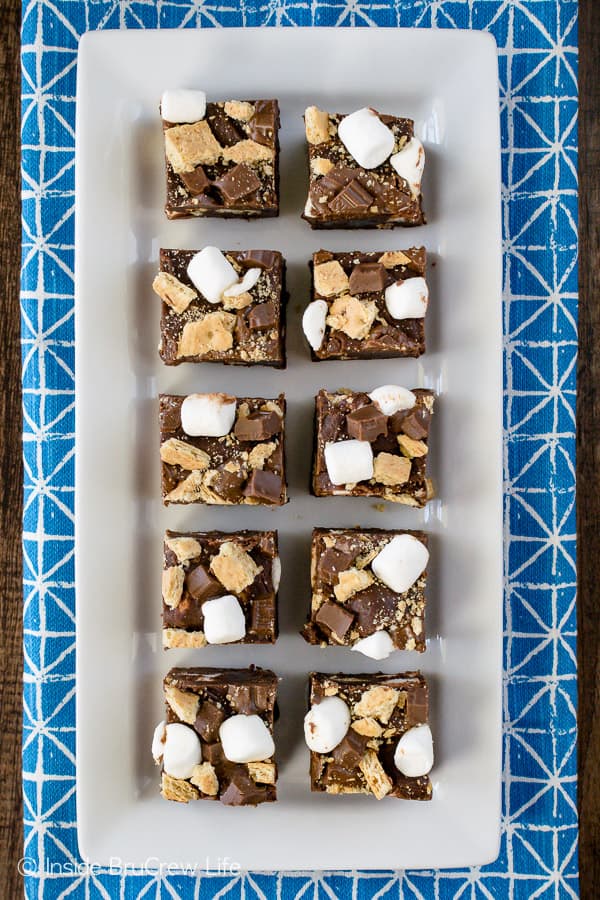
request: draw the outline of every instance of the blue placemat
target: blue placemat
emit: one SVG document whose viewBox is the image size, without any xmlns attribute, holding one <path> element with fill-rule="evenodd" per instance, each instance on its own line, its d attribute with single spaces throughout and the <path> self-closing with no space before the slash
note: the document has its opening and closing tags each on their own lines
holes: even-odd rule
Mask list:
<svg viewBox="0 0 600 900">
<path fill-rule="evenodd" d="M 24 541 L 25 575 L 24 795 L 26 892 L 28 897 L 151 898 L 388 898 L 577 898 L 575 515 L 574 428 L 577 295 L 577 0 L 258 0 L 121 0 L 31 0 L 23 5 L 23 228 L 22 319 L 25 485 Z M 75 85 L 78 37 L 87 30 L 104 28 L 210 27 L 244 25 L 409 26 L 486 29 L 494 35 L 499 48 L 503 153 L 505 380 L 505 629 L 503 842 L 497 862 L 479 869 L 390 873 L 177 876 L 86 867 L 77 854 L 75 799 L 74 562 L 73 558 L 74 430 L 73 242 Z"/>
</svg>

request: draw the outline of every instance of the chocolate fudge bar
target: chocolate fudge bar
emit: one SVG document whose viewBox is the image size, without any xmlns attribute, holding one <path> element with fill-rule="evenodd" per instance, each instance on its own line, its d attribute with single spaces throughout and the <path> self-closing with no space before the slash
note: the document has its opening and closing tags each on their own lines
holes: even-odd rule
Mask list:
<svg viewBox="0 0 600 900">
<path fill-rule="evenodd" d="M 425 281 L 426 253 L 424 248 L 412 248 L 404 251 L 336 252 L 321 250 L 314 254 L 311 265 L 312 281 L 312 299 L 304 314 L 303 325 L 313 361 L 409 357 L 417 357 L 425 352 L 425 338 L 424 319 L 428 302 L 428 289 Z"/>
<path fill-rule="evenodd" d="M 323 389 L 317 394 L 315 409 L 315 434 L 312 491 L 316 496 L 360 496 L 375 497 L 415 507 L 423 507 L 433 495 L 432 483 L 426 475 L 429 429 L 434 400 L 434 392 L 424 389 L 410 390 L 387 384 L 369 393 L 346 390 L 331 392 Z"/>
<path fill-rule="evenodd" d="M 192 261 L 200 255 L 195 251 L 172 249 L 160 249 L 160 270 L 153 283 L 154 290 L 162 300 L 160 356 L 167 365 L 177 365 L 184 362 L 219 362 L 242 365 L 265 365 L 281 368 L 285 367 L 285 262 L 280 252 L 268 250 L 225 251 L 222 255 L 216 248 L 209 248 L 222 256 L 221 264 L 235 281 L 216 301 L 207 299 L 201 289 L 212 284 L 196 274 L 196 284 L 189 275 L 196 273 Z"/>
<path fill-rule="evenodd" d="M 309 173 L 309 190 L 303 218 L 314 228 L 334 228 L 414 226 L 425 223 L 422 207 L 421 180 L 425 158 L 423 146 L 414 133 L 414 124 L 411 119 L 382 114 L 370 108 L 363 108 L 351 114 L 330 113 L 311 106 L 305 112 L 305 126 L 308 149 Z"/>
<path fill-rule="evenodd" d="M 161 472 L 163 503 L 197 503 L 231 505 L 282 505 L 287 502 L 285 471 L 284 436 L 285 396 L 280 394 L 277 399 L 236 398 L 226 394 L 194 394 L 187 396 L 164 394 L 159 398 Z"/>
<path fill-rule="evenodd" d="M 203 532 L 181 532 L 167 531 L 164 540 L 164 561 L 162 581 L 163 611 L 163 644 L 164 648 L 185 647 L 201 647 L 213 643 L 274 643 L 278 635 L 277 614 L 277 593 L 281 571 L 276 531 L 239 531 L 231 534 L 217 531 Z"/>
<path fill-rule="evenodd" d="M 386 658 L 393 650 L 414 650 L 422 652 L 426 649 L 424 624 L 427 551 L 428 538 L 423 532 L 374 529 L 333 529 L 315 528 L 312 534 L 311 559 L 311 578 L 312 596 L 309 617 L 302 633 L 308 643 L 320 645 L 348 646 L 376 659 Z"/>
<path fill-rule="evenodd" d="M 277 677 L 272 671 L 252 667 L 248 669 L 172 668 L 164 679 L 166 718 L 155 730 L 152 750 L 156 763 L 161 766 L 161 794 L 166 799 L 186 803 L 192 800 L 220 800 L 224 805 L 241 806 L 276 801 L 277 770 L 274 756 L 273 729 L 276 706 Z"/>
<path fill-rule="evenodd" d="M 202 117 L 192 121 L 184 113 L 177 122 L 166 118 L 174 104 L 163 94 L 161 110 L 165 146 L 166 168 L 166 214 L 169 219 L 193 217 L 260 218 L 277 216 L 279 211 L 279 107 L 276 99 L 234 100 L 206 103 Z"/>
<path fill-rule="evenodd" d="M 378 800 L 386 796 L 412 800 L 431 800 L 432 786 L 428 773 L 433 762 L 431 735 L 428 725 L 428 687 L 420 672 L 408 672 L 399 675 L 371 674 L 352 675 L 312 673 L 310 677 L 310 711 L 305 720 L 305 734 L 309 747 L 323 745 L 319 727 L 321 721 L 328 720 L 335 726 L 327 729 L 331 742 L 339 737 L 337 744 L 325 752 L 310 751 L 311 791 L 335 794 L 362 793 L 374 795 Z M 404 774 L 397 765 L 406 771 L 420 774 Z M 413 753 L 415 742 L 421 752 Z M 404 752 L 404 744 L 408 744 L 408 753 Z"/>
</svg>

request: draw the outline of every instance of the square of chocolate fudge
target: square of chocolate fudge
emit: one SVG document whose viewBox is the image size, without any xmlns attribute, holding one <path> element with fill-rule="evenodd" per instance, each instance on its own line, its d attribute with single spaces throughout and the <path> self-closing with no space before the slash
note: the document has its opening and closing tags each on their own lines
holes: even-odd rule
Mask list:
<svg viewBox="0 0 600 900">
<path fill-rule="evenodd" d="M 153 283 L 153 290 L 162 299 L 160 356 L 167 365 L 177 365 L 184 362 L 221 362 L 227 364 L 285 367 L 285 262 L 280 252 L 268 250 L 220 251 L 212 246 L 201 251 L 170 249 L 160 249 L 160 269 Z M 215 273 L 222 279 L 215 287 Z"/>
<path fill-rule="evenodd" d="M 282 393 L 276 399 L 238 398 L 223 393 L 193 394 L 186 396 L 162 394 L 159 398 L 161 478 L 164 505 L 196 503 L 228 505 L 282 505 L 287 502 L 284 444 L 285 397 Z"/>
<path fill-rule="evenodd" d="M 424 619 L 425 609 L 426 569 L 429 557 L 427 535 L 419 531 L 382 530 L 373 528 L 335 529 L 315 528 L 312 533 L 311 556 L 311 584 L 312 592 L 310 612 L 302 633 L 308 644 L 346 646 L 375 659 L 384 659 L 396 650 L 414 650 L 422 652 L 426 649 Z"/>
<path fill-rule="evenodd" d="M 428 303 L 428 287 L 425 279 L 426 253 L 424 248 L 412 248 L 404 251 L 336 252 L 321 250 L 313 254 L 311 266 L 312 281 L 311 300 L 304 313 L 303 328 L 314 361 L 410 357 L 417 357 L 426 351 L 424 321 Z"/>
<path fill-rule="evenodd" d="M 343 389 L 333 392 L 322 389 L 316 397 L 312 490 L 315 496 L 360 496 L 375 497 L 415 507 L 423 507 L 433 496 L 433 486 L 426 474 L 430 420 L 433 412 L 434 393 L 426 389 L 409 390 L 395 385 L 384 385 L 369 393 Z"/>
<path fill-rule="evenodd" d="M 423 145 L 414 134 L 414 122 L 410 119 L 383 114 L 366 107 L 349 114 L 330 113 L 311 106 L 305 110 L 305 127 L 308 150 L 309 174 L 309 190 L 303 218 L 314 228 L 333 228 L 415 226 L 425 223 L 422 207 L 421 182 L 425 158 Z"/>
<path fill-rule="evenodd" d="M 310 751 L 310 778 L 312 791 L 334 794 L 360 793 L 373 795 L 379 800 L 387 796 L 410 800 L 431 800 L 432 785 L 428 774 L 433 764 L 433 744 L 428 721 L 428 686 L 419 671 L 393 675 L 379 673 L 354 675 L 314 673 L 310 675 L 310 708 L 305 720 L 305 738 Z"/>
<path fill-rule="evenodd" d="M 164 136 L 166 167 L 166 214 L 169 219 L 193 217 L 260 218 L 277 216 L 279 211 L 279 107 L 276 99 L 240 100 L 206 102 L 202 91 L 166 91 L 161 100 L 161 113 Z M 186 94 L 182 103 L 178 97 Z"/>
<path fill-rule="evenodd" d="M 274 643 L 278 633 L 277 610 L 277 594 L 281 572 L 276 531 L 244 531 L 231 533 L 217 531 L 203 532 L 166 532 L 164 540 L 164 560 L 162 582 L 162 598 L 163 646 L 167 648 L 202 647 L 208 644 L 239 643 Z"/>
<path fill-rule="evenodd" d="M 167 716 L 156 726 L 151 750 L 156 763 L 161 766 L 161 795 L 166 799 L 186 803 L 192 800 L 219 800 L 226 805 L 243 806 L 275 801 L 277 773 L 273 730 L 276 706 L 277 677 L 272 671 L 252 667 L 248 669 L 176 668 L 170 670 L 163 681 Z"/>
</svg>

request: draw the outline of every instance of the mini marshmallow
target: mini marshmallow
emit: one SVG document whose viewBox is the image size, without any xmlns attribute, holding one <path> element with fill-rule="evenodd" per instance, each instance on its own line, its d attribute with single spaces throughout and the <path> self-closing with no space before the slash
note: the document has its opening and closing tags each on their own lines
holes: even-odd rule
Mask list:
<svg viewBox="0 0 600 900">
<path fill-rule="evenodd" d="M 318 350 L 322 343 L 325 332 L 326 320 L 328 312 L 328 306 L 325 300 L 319 299 L 308 304 L 303 314 L 302 321 L 302 328 L 308 342 L 313 350 Z"/>
<path fill-rule="evenodd" d="M 272 735 L 262 719 L 257 715 L 246 715 L 238 714 L 226 719 L 219 728 L 219 737 L 221 741 L 224 755 L 230 762 L 241 763 L 258 762 L 269 758 L 274 754 L 275 748 Z"/>
<path fill-rule="evenodd" d="M 425 153 L 423 145 L 418 138 L 413 137 L 400 151 L 390 157 L 390 163 L 397 173 L 408 182 L 413 197 L 418 197 L 421 191 L 421 182 L 425 161 Z"/>
<path fill-rule="evenodd" d="M 171 123 L 193 123 L 204 119 L 206 108 L 206 96 L 204 92 L 199 90 L 179 89 L 165 90 L 162 95 L 160 107 L 162 118 Z"/>
<path fill-rule="evenodd" d="M 414 584 L 426 568 L 429 558 L 429 551 L 422 542 L 412 535 L 408 534 L 401 534 L 394 537 L 378 554 L 372 561 L 371 566 L 372 570 L 377 577 L 392 590 L 398 593 L 404 593 Z"/>
<path fill-rule="evenodd" d="M 178 723 L 170 723 L 165 728 L 166 734 L 163 751 L 163 769 L 169 775 L 178 779 L 186 779 L 191 777 L 194 767 L 200 764 L 202 757 L 200 739 L 194 730 L 186 725 Z"/>
<path fill-rule="evenodd" d="M 281 561 L 279 556 L 274 556 L 272 563 L 272 578 L 273 588 L 276 593 L 279 588 L 280 584 L 282 567 L 281 565 Z"/>
<path fill-rule="evenodd" d="M 243 639 L 246 633 L 244 612 L 237 598 L 233 595 L 224 595 L 224 596 L 209 600 L 202 604 L 202 611 L 204 618 L 204 633 L 208 644 L 221 644 L 234 642 Z"/>
<path fill-rule="evenodd" d="M 324 452 L 327 471 L 332 484 L 336 485 L 353 484 L 357 482 L 367 480 L 373 477 L 373 454 L 371 444 L 367 441 L 352 439 L 347 441 L 326 443 Z"/>
<path fill-rule="evenodd" d="M 304 718 L 304 733 L 306 743 L 310 750 L 319 753 L 327 753 L 334 749 L 344 738 L 350 725 L 351 717 L 349 709 L 345 702 L 339 697 L 334 696 L 323 698 L 320 703 L 314 704 Z"/>
<path fill-rule="evenodd" d="M 152 745 L 152 755 L 156 763 L 159 763 L 163 755 L 166 736 L 166 723 L 163 719 L 156 727 L 153 734 Z"/>
<path fill-rule="evenodd" d="M 421 277 L 417 277 L 399 281 L 385 288 L 385 304 L 390 315 L 395 319 L 404 319 L 423 318 L 427 312 L 429 293 L 425 279 Z"/>
<path fill-rule="evenodd" d="M 262 270 L 258 266 L 247 270 L 244 274 L 243 278 L 237 283 L 226 289 L 223 293 L 223 297 L 236 297 L 252 289 L 256 284 L 261 276 Z"/>
<path fill-rule="evenodd" d="M 420 777 L 429 773 L 433 765 L 434 760 L 432 735 L 429 725 L 422 724 L 413 727 L 403 734 L 397 745 L 394 757 L 394 764 L 401 773 L 407 777 Z"/>
<path fill-rule="evenodd" d="M 395 385 L 383 385 L 373 390 L 369 395 L 370 399 L 373 401 L 383 414 L 389 416 L 401 410 L 413 408 L 416 402 L 416 398 L 414 394 L 406 388 Z"/>
<path fill-rule="evenodd" d="M 367 169 L 373 169 L 385 162 L 393 151 L 395 139 L 393 133 L 381 120 L 375 111 L 369 108 L 363 108 L 343 118 L 338 127 L 338 136 L 348 151 L 361 167 Z"/>
<path fill-rule="evenodd" d="M 379 630 L 368 636 L 355 642 L 351 648 L 354 651 L 360 652 L 369 657 L 376 660 L 385 659 L 396 649 L 388 632 L 384 630 Z"/>
<path fill-rule="evenodd" d="M 219 303 L 225 290 L 238 282 L 238 274 L 224 254 L 217 248 L 213 246 L 206 246 L 192 257 L 187 268 L 187 275 L 199 292 L 211 303 Z"/>
<path fill-rule="evenodd" d="M 181 407 L 181 422 L 184 432 L 190 436 L 220 437 L 229 434 L 234 422 L 236 411 L 236 402 L 235 398 L 225 394 L 191 394 L 184 398 Z"/>
</svg>

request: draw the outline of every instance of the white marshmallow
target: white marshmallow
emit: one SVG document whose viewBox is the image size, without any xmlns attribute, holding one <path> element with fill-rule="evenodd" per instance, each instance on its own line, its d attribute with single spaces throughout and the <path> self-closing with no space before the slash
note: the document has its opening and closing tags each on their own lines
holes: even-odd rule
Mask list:
<svg viewBox="0 0 600 900">
<path fill-rule="evenodd" d="M 412 535 L 408 534 L 394 536 L 372 561 L 371 567 L 375 575 L 392 590 L 398 593 L 404 593 L 415 583 L 425 569 L 429 559 L 429 553 L 425 545 Z"/>
<path fill-rule="evenodd" d="M 351 648 L 354 651 L 360 652 L 367 656 L 376 660 L 386 659 L 396 649 L 390 636 L 386 630 L 379 630 L 368 636 L 355 642 Z"/>
<path fill-rule="evenodd" d="M 418 138 L 413 137 L 400 151 L 390 157 L 390 163 L 397 173 L 408 182 L 409 186 L 414 197 L 418 197 L 421 191 L 421 183 L 425 161 L 425 153 L 423 145 Z"/>
<path fill-rule="evenodd" d="M 224 595 L 224 596 L 209 600 L 202 604 L 202 611 L 204 618 L 204 633 L 208 644 L 221 644 L 234 642 L 243 639 L 246 633 L 244 613 L 238 599 L 233 595 Z"/>
<path fill-rule="evenodd" d="M 156 763 L 159 763 L 162 758 L 164 750 L 164 746 L 166 738 L 166 723 L 163 719 L 155 728 L 152 741 L 152 755 Z"/>
<path fill-rule="evenodd" d="M 372 478 L 373 474 L 373 454 L 371 444 L 367 441 L 352 439 L 347 441 L 333 442 L 326 443 L 324 452 L 326 465 L 329 478 L 334 485 L 352 484 Z"/>
<path fill-rule="evenodd" d="M 304 311 L 302 319 L 302 328 L 308 342 L 312 349 L 316 351 L 320 348 L 325 333 L 326 319 L 328 312 L 328 306 L 325 300 L 320 299 L 310 302 Z"/>
<path fill-rule="evenodd" d="M 403 387 L 395 385 L 383 385 L 373 390 L 369 395 L 370 399 L 375 403 L 384 415 L 390 416 L 400 410 L 409 409 L 413 408 L 416 402 L 415 394 Z"/>
<path fill-rule="evenodd" d="M 423 724 L 411 728 L 403 734 L 397 745 L 394 757 L 395 766 L 401 773 L 408 777 L 418 777 L 428 774 L 432 768 L 434 759 L 433 750 L 433 740 L 429 725 Z"/>
<path fill-rule="evenodd" d="M 199 90 L 180 89 L 164 90 L 160 106 L 162 118 L 168 122 L 175 123 L 192 123 L 204 119 L 206 108 L 206 96 L 204 92 Z"/>
<path fill-rule="evenodd" d="M 235 398 L 225 394 L 191 394 L 184 398 L 181 407 L 181 422 L 184 432 L 190 436 L 198 436 L 219 437 L 229 434 L 234 422 L 236 411 L 236 402 Z"/>
<path fill-rule="evenodd" d="M 256 284 L 261 276 L 262 270 L 257 267 L 246 270 L 242 279 L 237 283 L 226 289 L 223 293 L 223 297 L 236 297 L 252 289 Z"/>
<path fill-rule="evenodd" d="M 224 721 L 219 728 L 219 735 L 225 757 L 230 761 L 238 763 L 245 763 L 266 760 L 274 754 L 275 747 L 272 735 L 262 719 L 257 715 L 239 715 L 232 716 Z"/>
<path fill-rule="evenodd" d="M 375 111 L 365 107 L 343 118 L 338 127 L 338 136 L 348 151 L 362 168 L 371 169 L 381 165 L 390 155 L 394 147 L 394 136 L 392 132 L 381 120 Z"/>
<path fill-rule="evenodd" d="M 213 246 L 206 246 L 192 257 L 187 268 L 187 274 L 194 285 L 209 303 L 219 303 L 225 290 L 238 282 L 238 274 L 224 254 L 217 248 Z"/>
<path fill-rule="evenodd" d="M 272 563 L 272 580 L 274 591 L 277 592 L 279 588 L 280 584 L 282 568 L 281 561 L 279 556 L 274 556 Z"/>
<path fill-rule="evenodd" d="M 328 753 L 340 743 L 347 733 L 351 719 L 349 708 L 341 698 L 333 696 L 323 698 L 320 703 L 313 705 L 304 718 L 304 733 L 306 743 L 310 750 L 319 753 Z"/>
<path fill-rule="evenodd" d="M 396 282 L 385 289 L 385 304 L 390 315 L 395 319 L 404 319 L 423 318 L 427 312 L 429 293 L 425 278 L 417 277 Z"/>
<path fill-rule="evenodd" d="M 179 723 L 171 723 L 166 726 L 166 735 L 163 752 L 163 768 L 166 773 L 174 778 L 183 779 L 190 778 L 196 765 L 200 764 L 202 758 L 200 739 L 194 730 L 186 725 Z"/>
</svg>

